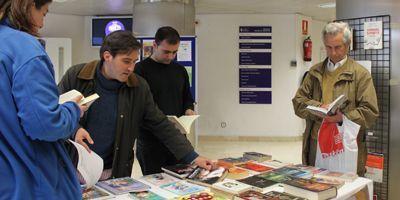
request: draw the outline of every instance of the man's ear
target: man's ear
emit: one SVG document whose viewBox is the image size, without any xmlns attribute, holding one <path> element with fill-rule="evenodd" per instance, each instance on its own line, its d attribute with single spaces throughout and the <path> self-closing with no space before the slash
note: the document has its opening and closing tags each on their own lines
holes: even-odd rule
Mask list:
<svg viewBox="0 0 400 200">
<path fill-rule="evenodd" d="M 105 51 L 102 56 L 103 56 L 104 61 L 111 61 L 113 57 L 109 51 Z"/>
</svg>

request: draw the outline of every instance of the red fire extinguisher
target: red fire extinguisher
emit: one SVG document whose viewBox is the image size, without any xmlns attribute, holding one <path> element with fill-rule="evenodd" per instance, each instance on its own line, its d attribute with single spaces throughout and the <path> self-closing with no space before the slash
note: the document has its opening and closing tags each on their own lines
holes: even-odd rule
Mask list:
<svg viewBox="0 0 400 200">
<path fill-rule="evenodd" d="M 310 36 L 306 38 L 303 42 L 303 50 L 304 54 L 303 59 L 305 61 L 311 61 L 312 59 L 312 42 L 310 38 Z"/>
</svg>

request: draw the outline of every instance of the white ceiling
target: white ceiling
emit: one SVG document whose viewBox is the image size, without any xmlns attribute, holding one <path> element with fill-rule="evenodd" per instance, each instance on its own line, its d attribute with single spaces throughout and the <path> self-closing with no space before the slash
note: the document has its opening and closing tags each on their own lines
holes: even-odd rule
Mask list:
<svg viewBox="0 0 400 200">
<path fill-rule="evenodd" d="M 264 13 L 273 14 L 290 14 L 297 13 L 312 17 L 314 19 L 327 21 L 335 19 L 335 8 L 324 9 L 317 6 L 320 4 L 331 2 L 335 2 L 335 0 L 195 0 L 196 14 L 224 14 L 228 13 L 231 14 L 235 13 L 258 14 Z M 133 0 L 62 0 L 66 2 L 61 3 L 54 1 L 53 2 L 50 8 L 51 13 L 63 14 L 80 15 L 86 16 L 95 15 L 122 15 L 131 14 L 133 11 Z"/>
</svg>

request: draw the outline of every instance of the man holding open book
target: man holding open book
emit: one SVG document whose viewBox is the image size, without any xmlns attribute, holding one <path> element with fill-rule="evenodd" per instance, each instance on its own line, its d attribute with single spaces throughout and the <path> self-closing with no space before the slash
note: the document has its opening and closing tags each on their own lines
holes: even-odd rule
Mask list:
<svg viewBox="0 0 400 200">
<path fill-rule="evenodd" d="M 158 29 L 155 35 L 155 39 L 153 43 L 153 51 L 150 57 L 138 63 L 135 68 L 135 73 L 143 77 L 148 83 L 155 102 L 161 111 L 165 114 L 180 117 L 183 115 L 195 115 L 194 108 L 194 101 L 190 91 L 189 78 L 185 67 L 174 61 L 177 54 L 180 43 L 180 35 L 173 27 L 166 26 Z M 153 133 L 144 127 L 142 127 L 137 142 L 137 157 L 144 175 L 162 172 L 161 167 L 178 164 L 179 162 L 163 143 L 163 141 L 158 140 Z"/>
<path fill-rule="evenodd" d="M 101 179 L 130 176 L 131 174 L 134 157 L 133 147 L 142 125 L 154 132 L 156 137 L 171 151 L 176 158 L 186 163 L 194 163 L 204 168 L 211 168 L 212 162 L 196 153 L 190 143 L 156 106 L 147 83 L 143 78 L 133 73 L 134 68 L 137 61 L 141 45 L 129 31 L 116 31 L 106 37 L 100 49 L 100 60 L 74 66 L 67 71 L 59 84 L 60 94 L 74 89 L 86 96 L 96 93 L 100 96 L 91 106 L 80 122 L 81 127 L 76 132 L 74 140 L 88 149 L 95 151 L 104 161 L 104 169 Z"/>
<path fill-rule="evenodd" d="M 334 22 L 326 25 L 322 32 L 323 36 L 323 40 L 328 56 L 323 62 L 317 64 L 310 69 L 292 101 L 296 115 L 306 120 L 306 128 L 303 137 L 303 164 L 314 165 L 315 161 L 317 146 L 318 132 L 322 122 L 322 118 L 312 113 L 306 106 L 314 106 L 328 108 L 328 105 L 341 95 L 345 96 L 347 100 L 336 112 L 324 117 L 325 121 L 329 123 L 341 123 L 344 115 L 350 120 L 361 126 L 360 130 L 357 137 L 358 149 L 357 174 L 361 176 L 365 174 L 365 165 L 367 153 L 365 139 L 366 129 L 371 128 L 379 114 L 376 94 L 371 75 L 365 68 L 352 59 L 347 56 L 352 37 L 348 24 L 341 22 Z"/>
</svg>

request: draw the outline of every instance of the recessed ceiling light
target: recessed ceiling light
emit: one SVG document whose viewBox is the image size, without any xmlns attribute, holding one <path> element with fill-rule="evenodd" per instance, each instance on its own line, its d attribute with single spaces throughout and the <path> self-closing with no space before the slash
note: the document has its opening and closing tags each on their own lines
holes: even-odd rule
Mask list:
<svg viewBox="0 0 400 200">
<path fill-rule="evenodd" d="M 318 7 L 323 8 L 335 8 L 336 7 L 336 3 L 334 2 L 331 2 L 327 3 L 319 4 Z"/>
</svg>

